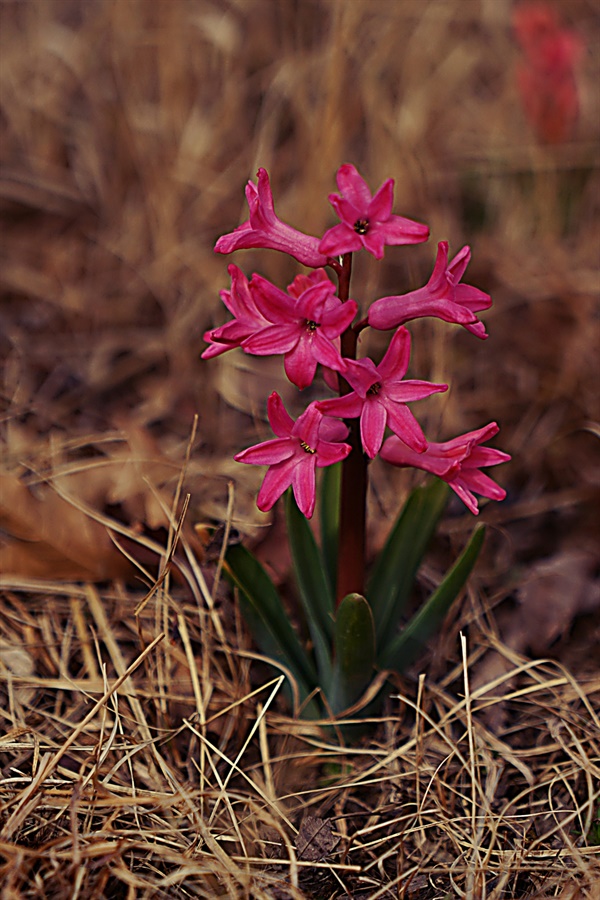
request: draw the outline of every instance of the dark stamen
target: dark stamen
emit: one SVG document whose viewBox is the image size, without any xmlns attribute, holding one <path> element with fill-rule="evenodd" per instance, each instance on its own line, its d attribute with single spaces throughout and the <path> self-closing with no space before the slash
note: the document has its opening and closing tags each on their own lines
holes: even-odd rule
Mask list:
<svg viewBox="0 0 600 900">
<path fill-rule="evenodd" d="M 311 448 L 306 442 L 302 441 L 301 440 L 300 445 L 304 451 L 310 454 L 315 454 L 315 449 Z"/>
<path fill-rule="evenodd" d="M 310 331 L 314 331 L 319 327 L 319 323 L 310 320 L 306 320 L 306 325 L 308 330 Z"/>
<path fill-rule="evenodd" d="M 378 394 L 381 387 L 381 383 L 380 382 L 376 382 L 368 389 L 367 394 L 373 395 L 377 395 Z"/>
<path fill-rule="evenodd" d="M 357 220 L 354 224 L 354 229 L 357 234 L 362 235 L 366 234 L 369 230 L 370 224 L 369 220 L 365 218 L 362 218 Z"/>
</svg>

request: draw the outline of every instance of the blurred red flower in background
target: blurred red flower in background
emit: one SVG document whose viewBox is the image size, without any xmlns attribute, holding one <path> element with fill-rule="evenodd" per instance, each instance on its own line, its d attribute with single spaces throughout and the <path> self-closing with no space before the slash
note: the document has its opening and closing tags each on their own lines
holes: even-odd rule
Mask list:
<svg viewBox="0 0 600 900">
<path fill-rule="evenodd" d="M 542 1 L 517 5 L 513 15 L 513 26 L 516 39 L 525 56 L 517 67 L 517 80 L 525 111 L 539 138 L 546 143 L 559 143 L 571 137 L 579 110 L 579 99 L 575 73 L 575 68 L 584 48 L 583 40 L 574 31 L 563 26 L 554 8 Z"/>
</svg>

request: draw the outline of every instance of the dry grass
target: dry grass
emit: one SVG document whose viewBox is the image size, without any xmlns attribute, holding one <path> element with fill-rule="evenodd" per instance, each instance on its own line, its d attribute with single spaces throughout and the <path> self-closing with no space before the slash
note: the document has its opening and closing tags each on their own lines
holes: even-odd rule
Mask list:
<svg viewBox="0 0 600 900">
<path fill-rule="evenodd" d="M 598 541 L 597 409 L 598 285 L 599 3 L 591 0 L 554 4 L 589 44 L 578 74 L 583 108 L 573 141 L 555 148 L 536 145 L 516 96 L 509 2 L 490 0 L 5 0 L 0 4 L 2 283 L 0 330 L 3 461 L 0 486 L 0 706 L 2 898 L 270 897 L 539 898 L 594 899 L 599 896 Z M 306 723 L 285 713 L 280 676 L 257 659 L 219 574 L 219 546 L 207 547 L 202 524 L 228 521 L 252 541 L 284 584 L 287 564 L 280 528 L 253 506 L 261 474 L 231 462 L 232 453 L 264 432 L 265 397 L 274 388 L 298 405 L 276 362 L 230 354 L 209 364 L 199 362 L 203 329 L 223 319 L 217 294 L 227 284 L 226 261 L 212 254 L 213 241 L 244 218 L 243 185 L 261 164 L 270 171 L 280 217 L 316 235 L 332 224 L 326 196 L 343 161 L 355 162 L 374 188 L 390 175 L 396 179 L 395 210 L 431 225 L 429 245 L 387 252 L 384 265 L 357 259 L 354 293 L 359 301 L 406 290 L 426 280 L 438 239 L 474 249 L 468 280 L 493 294 L 486 344 L 438 323 L 415 323 L 412 367 L 415 377 L 451 381 L 451 395 L 431 398 L 417 413 L 429 437 L 444 439 L 495 418 L 514 462 L 498 474 L 510 497 L 481 515 L 491 526 L 485 557 L 438 645 L 407 677 L 391 683 L 385 713 L 368 737 L 347 748 L 331 724 Z M 371 547 L 380 545 L 412 477 L 373 465 Z M 473 524 L 453 506 L 440 545 L 422 575 L 431 585 Z M 298 271 L 283 255 L 247 251 L 235 262 L 283 284 Z"/>
</svg>

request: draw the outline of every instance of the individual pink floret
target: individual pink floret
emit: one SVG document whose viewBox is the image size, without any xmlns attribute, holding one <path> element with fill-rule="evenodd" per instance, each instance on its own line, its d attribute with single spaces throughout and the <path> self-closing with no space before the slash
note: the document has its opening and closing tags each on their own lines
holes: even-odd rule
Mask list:
<svg viewBox="0 0 600 900">
<path fill-rule="evenodd" d="M 349 432 L 342 422 L 324 418 L 313 402 L 295 421 L 289 416 L 279 395 L 274 391 L 268 399 L 268 413 L 270 424 L 277 438 L 251 447 L 235 455 L 236 462 L 269 466 L 257 499 L 257 506 L 263 511 L 268 511 L 291 484 L 299 508 L 308 519 L 312 517 L 315 505 L 316 467 L 325 467 L 343 460 L 351 451 L 350 445 L 342 442 Z"/>
<path fill-rule="evenodd" d="M 255 285 L 252 280 L 249 282 L 245 275 L 237 266 L 232 264 L 228 268 L 228 272 L 231 278 L 231 290 L 222 290 L 219 295 L 224 304 L 233 315 L 234 319 L 217 328 L 205 332 L 204 339 L 209 345 L 202 354 L 202 358 L 212 358 L 241 345 L 242 341 L 257 331 L 272 323 L 260 313 L 253 296 Z"/>
<path fill-rule="evenodd" d="M 491 307 L 491 297 L 476 287 L 460 283 L 471 257 L 471 252 L 468 246 L 463 247 L 449 264 L 448 259 L 448 242 L 442 241 L 438 245 L 436 262 L 430 279 L 424 287 L 403 295 L 383 297 L 372 304 L 368 314 L 368 324 L 377 329 L 384 330 L 396 327 L 412 319 L 429 316 L 437 317 L 447 322 L 460 324 L 478 337 L 484 339 L 488 337 L 484 326 L 474 313 Z"/>
<path fill-rule="evenodd" d="M 245 191 L 250 213 L 249 219 L 233 231 L 219 238 L 215 245 L 215 252 L 227 254 L 239 249 L 260 248 L 277 250 L 288 254 L 309 267 L 321 267 L 327 263 L 327 258 L 319 249 L 319 239 L 299 231 L 279 220 L 275 214 L 272 194 L 268 174 L 264 168 L 259 168 L 257 175 L 257 186 L 249 180 Z"/>
<path fill-rule="evenodd" d="M 465 434 L 443 443 L 430 442 L 425 452 L 418 454 L 395 435 L 385 441 L 380 453 L 381 458 L 397 466 L 410 466 L 422 469 L 431 473 L 446 481 L 473 514 L 478 515 L 478 506 L 474 493 L 495 500 L 503 500 L 507 493 L 489 477 L 478 470 L 482 467 L 493 466 L 511 460 L 510 455 L 499 450 L 478 446 L 498 434 L 499 429 L 497 423 L 493 422 L 481 429 Z"/>
<path fill-rule="evenodd" d="M 352 392 L 340 397 L 318 402 L 317 406 L 324 414 L 344 418 L 360 417 L 361 438 L 364 450 L 371 459 L 381 450 L 386 424 L 418 454 L 426 450 L 427 442 L 419 424 L 406 404 L 446 390 L 447 384 L 435 384 L 418 380 L 403 380 L 409 365 L 411 342 L 407 329 L 401 327 L 395 334 L 381 363 L 377 366 L 368 358 L 349 363 L 344 377 L 353 388 Z"/>
<path fill-rule="evenodd" d="M 330 257 L 335 257 L 365 248 L 377 259 L 383 258 L 385 245 L 415 244 L 428 240 L 429 227 L 392 213 L 394 179 L 388 179 L 373 197 L 364 180 L 352 164 L 343 164 L 338 171 L 336 179 L 341 195 L 329 194 L 329 201 L 342 222 L 327 231 L 319 244 L 319 251 Z"/>
<path fill-rule="evenodd" d="M 357 312 L 357 303 L 351 299 L 343 303 L 335 294 L 335 287 L 329 279 L 316 281 L 295 297 L 289 295 L 256 274 L 253 280 L 259 289 L 256 295 L 257 306 L 266 319 L 273 323 L 242 342 L 243 349 L 248 353 L 258 355 L 284 354 L 284 364 L 286 375 L 298 388 L 303 389 L 312 383 L 318 363 L 337 371 L 345 371 L 346 364 L 340 353 L 339 336 L 349 327 Z"/>
</svg>

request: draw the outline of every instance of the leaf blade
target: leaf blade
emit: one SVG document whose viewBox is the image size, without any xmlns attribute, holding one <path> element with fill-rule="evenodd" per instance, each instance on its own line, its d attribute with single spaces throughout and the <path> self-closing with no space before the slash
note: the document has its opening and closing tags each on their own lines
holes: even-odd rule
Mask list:
<svg viewBox="0 0 600 900">
<path fill-rule="evenodd" d="M 485 525 L 478 525 L 461 555 L 438 587 L 399 635 L 391 642 L 379 657 L 378 662 L 382 668 L 389 668 L 401 672 L 412 663 L 428 639 L 439 627 L 449 610 L 451 605 L 468 578 L 478 558 L 485 535 Z"/>
<path fill-rule="evenodd" d="M 333 631 L 333 616 L 334 602 L 329 583 L 323 568 L 322 558 L 307 520 L 298 507 L 291 489 L 286 495 L 286 519 L 288 535 L 296 579 L 303 608 L 313 643 L 321 685 L 327 690 L 331 680 L 332 671 L 331 652 L 331 638 Z"/>
<path fill-rule="evenodd" d="M 226 558 L 226 572 L 230 580 L 239 588 L 242 613 L 258 646 L 265 655 L 285 663 L 298 683 L 300 694 L 303 700 L 316 687 L 317 681 L 316 671 L 291 624 L 272 581 L 254 555 L 241 544 L 228 547 Z"/>
<path fill-rule="evenodd" d="M 378 651 L 382 652 L 396 634 L 396 627 L 409 599 L 413 582 L 423 556 L 444 508 L 448 494 L 446 483 L 436 478 L 431 484 L 417 488 L 411 493 L 402 510 L 375 565 L 366 593 L 374 616 Z"/>
</svg>

